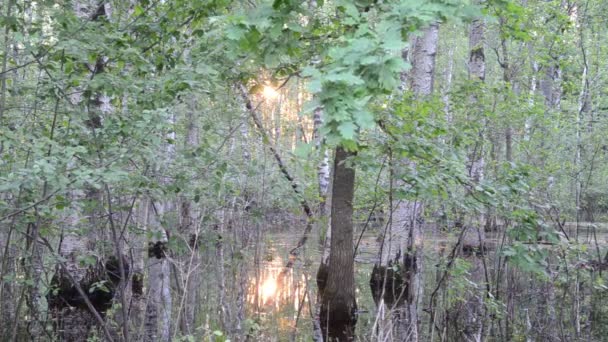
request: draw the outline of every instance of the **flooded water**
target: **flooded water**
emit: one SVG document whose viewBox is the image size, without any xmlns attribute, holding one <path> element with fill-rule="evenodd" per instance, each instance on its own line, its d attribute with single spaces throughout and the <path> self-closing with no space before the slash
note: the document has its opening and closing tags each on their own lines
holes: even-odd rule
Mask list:
<svg viewBox="0 0 608 342">
<path fill-rule="evenodd" d="M 294 311 L 298 311 L 308 303 L 308 299 L 306 293 L 308 289 L 307 282 L 307 278 L 305 274 L 293 268 L 286 270 L 284 265 L 284 261 L 279 255 L 275 255 L 277 249 L 273 248 L 267 251 L 273 253 L 271 260 L 264 261 L 259 270 L 254 270 L 253 274 L 248 285 L 248 291 L 247 302 L 254 311 L 265 313 L 279 310 L 286 305 L 292 306 Z"/>
<path fill-rule="evenodd" d="M 300 231 L 292 232 L 270 233 L 258 251 L 258 262 L 250 268 L 247 296 L 247 311 L 261 323 L 268 323 L 267 335 L 272 340 L 303 340 L 305 336 L 309 337 L 312 330 L 312 316 L 316 299 L 316 273 L 321 255 L 318 239 L 311 237 L 293 268 L 286 270 L 284 266 L 288 252 L 296 244 Z M 375 318 L 375 308 L 369 287 L 369 281 L 373 264 L 378 258 L 379 246 L 377 240 L 378 232 L 370 230 L 363 234 L 355 258 L 355 275 L 357 300 L 359 311 L 357 329 L 365 333 L 370 330 Z M 454 243 L 457 234 L 450 234 L 432 229 L 425 229 L 425 249 L 427 257 L 438 258 L 438 250 Z M 603 249 L 608 243 L 608 227 L 601 225 L 579 224 L 578 229 L 579 243 L 593 245 L 596 241 Z M 567 223 L 564 230 L 571 240 L 576 236 L 576 225 Z M 499 244 L 499 238 L 494 234 L 487 234 L 487 244 L 493 248 Z M 355 244 L 361 232 L 355 232 Z M 427 270 L 431 273 L 436 271 Z"/>
</svg>

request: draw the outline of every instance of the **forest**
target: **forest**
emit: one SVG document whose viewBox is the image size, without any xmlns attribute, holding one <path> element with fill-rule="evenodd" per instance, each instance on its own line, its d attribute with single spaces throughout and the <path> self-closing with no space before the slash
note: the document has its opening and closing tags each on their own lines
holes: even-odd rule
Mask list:
<svg viewBox="0 0 608 342">
<path fill-rule="evenodd" d="M 203 341 L 216 342 L 335 341 L 412 342 L 555 341 L 608 341 L 608 0 L 0 0 L 0 341 Z"/>
</svg>

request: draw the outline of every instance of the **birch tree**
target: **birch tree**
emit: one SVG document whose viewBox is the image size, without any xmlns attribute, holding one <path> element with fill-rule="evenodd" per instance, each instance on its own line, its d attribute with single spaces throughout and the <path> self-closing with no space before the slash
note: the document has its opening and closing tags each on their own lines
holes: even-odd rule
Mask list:
<svg viewBox="0 0 608 342">
<path fill-rule="evenodd" d="M 386 310 L 392 318 L 389 327 L 384 334 L 396 341 L 407 339 L 418 341 L 419 308 L 422 302 L 422 276 L 423 272 L 422 265 L 423 232 L 422 227 L 423 203 L 415 199 L 399 199 L 392 202 L 387 232 L 381 236 L 380 255 L 380 262 L 374 266 L 370 283 L 375 301 L 380 311 Z M 434 23 L 423 30 L 421 35 L 413 38 L 410 50 L 402 55 L 407 58 L 408 54 L 411 59 L 412 69 L 400 78 L 406 81 L 418 100 L 423 100 L 432 93 L 438 40 L 438 24 Z M 391 183 L 396 174 L 416 173 L 416 162 L 398 159 L 391 167 Z M 407 185 L 397 177 L 392 187 L 404 189 Z"/>
<path fill-rule="evenodd" d="M 424 272 L 423 257 L 423 244 L 424 238 L 420 219 L 424 210 L 423 204 L 416 201 L 404 208 L 406 226 L 409 231 L 408 236 L 406 253 L 410 255 L 409 264 L 405 263 L 405 269 L 410 270 L 409 275 L 408 319 L 409 331 L 412 341 L 419 341 L 419 314 L 422 305 L 423 291 L 423 276 Z M 432 95 L 435 71 L 435 60 L 437 51 L 439 24 L 433 23 L 423 31 L 423 35 L 414 40 L 412 58 L 412 69 L 410 73 L 410 86 L 415 95 L 420 99 Z"/>
<path fill-rule="evenodd" d="M 169 221 L 166 216 L 175 208 L 172 199 L 150 197 L 148 205 L 150 206 L 148 210 L 148 229 L 150 233 L 150 240 L 148 244 L 148 270 L 149 268 L 147 302 L 145 313 L 145 325 L 144 341 L 171 341 L 172 315 L 171 274 L 170 263 L 168 259 L 168 238 L 165 226 Z M 173 144 L 176 140 L 175 125 L 175 113 L 170 113 L 168 120 L 171 132 L 166 135 L 168 143 L 165 147 L 164 155 L 169 164 L 157 164 L 156 167 L 159 174 L 158 181 L 163 185 L 168 185 L 169 181 L 164 174 L 171 162 L 175 160 L 175 148 Z"/>
<path fill-rule="evenodd" d="M 447 315 L 454 326 L 454 332 L 460 339 L 476 341 L 482 341 L 484 337 L 485 311 L 484 304 L 487 293 L 486 287 L 488 286 L 486 277 L 487 271 L 484 259 L 486 254 L 484 245 L 485 231 L 483 224 L 483 216 L 475 215 L 470 218 L 466 218 L 460 228 L 464 230 L 459 241 L 461 254 L 471 264 L 469 272 L 472 288 L 463 301 L 456 304 L 456 309 Z M 482 85 L 485 81 L 486 72 L 485 53 L 485 23 L 483 18 L 475 18 L 469 26 L 469 58 L 468 63 L 469 79 L 477 85 L 476 89 L 483 91 Z M 467 157 L 467 167 L 468 175 L 473 184 L 478 184 L 484 180 L 484 172 L 485 162 L 484 155 L 483 134 L 480 133 Z M 474 94 L 470 100 L 474 111 L 478 112 L 482 111 L 478 96 Z M 483 133 L 487 125 L 487 118 L 480 129 Z M 471 196 L 471 189 L 467 188 L 464 196 Z M 473 117 L 477 118 L 483 116 L 474 112 Z"/>
<path fill-rule="evenodd" d="M 94 241 L 102 236 L 98 231 L 104 227 L 99 221 L 102 198 L 101 192 L 96 187 L 89 187 L 83 190 L 79 189 L 71 191 L 68 195 L 72 204 L 61 225 L 63 227 L 61 243 L 58 248 L 59 259 L 57 269 L 51 284 L 55 289 L 49 298 L 49 307 L 55 319 L 56 331 L 62 340 L 78 341 L 89 335 L 92 326 L 100 327 L 108 339 L 112 339 L 102 315 L 111 307 L 116 281 L 120 279 L 119 275 L 110 273 L 107 265 L 93 255 Z M 96 140 L 96 131 L 102 127 L 104 115 L 112 111 L 105 94 L 93 93 L 88 90 L 81 90 L 73 99 L 75 105 L 81 106 L 88 116 L 84 121 L 87 130 L 84 134 L 91 140 Z M 110 10 L 108 3 L 75 2 L 74 9 L 76 16 L 84 22 L 89 21 L 105 20 Z M 104 72 L 106 60 L 104 56 L 98 56 L 94 62 L 86 64 L 93 78 Z M 33 255 L 39 255 L 38 229 L 33 233 Z M 93 209 L 86 210 L 82 204 L 89 202 Z M 37 274 L 33 279 L 40 279 Z M 115 260 L 123 257 L 119 255 Z"/>
</svg>

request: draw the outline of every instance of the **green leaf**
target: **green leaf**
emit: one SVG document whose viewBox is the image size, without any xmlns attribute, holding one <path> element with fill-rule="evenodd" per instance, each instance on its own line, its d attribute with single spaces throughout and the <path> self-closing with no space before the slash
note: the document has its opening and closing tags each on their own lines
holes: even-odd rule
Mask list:
<svg viewBox="0 0 608 342">
<path fill-rule="evenodd" d="M 298 143 L 294 151 L 294 154 L 301 159 L 307 159 L 312 151 L 313 144 L 307 143 L 298 142 Z"/>
<path fill-rule="evenodd" d="M 353 140 L 355 136 L 356 129 L 357 129 L 356 125 L 353 122 L 349 121 L 339 123 L 338 130 L 343 138 L 346 139 Z"/>
<path fill-rule="evenodd" d="M 134 16 L 140 16 L 144 14 L 144 9 L 138 4 L 134 6 L 133 13 Z"/>
<path fill-rule="evenodd" d="M 356 121 L 355 122 L 359 129 L 366 129 L 373 128 L 376 124 L 374 119 L 374 115 L 371 112 L 367 111 L 360 111 L 355 117 Z"/>
<path fill-rule="evenodd" d="M 322 91 L 323 90 L 322 83 L 320 79 L 314 79 L 308 83 L 308 90 L 312 93 L 318 93 Z"/>
<path fill-rule="evenodd" d="M 325 77 L 325 79 L 332 82 L 341 83 L 345 83 L 345 84 L 350 86 L 355 85 L 362 85 L 365 83 L 364 80 L 357 76 L 349 72 L 332 72 Z"/>
</svg>

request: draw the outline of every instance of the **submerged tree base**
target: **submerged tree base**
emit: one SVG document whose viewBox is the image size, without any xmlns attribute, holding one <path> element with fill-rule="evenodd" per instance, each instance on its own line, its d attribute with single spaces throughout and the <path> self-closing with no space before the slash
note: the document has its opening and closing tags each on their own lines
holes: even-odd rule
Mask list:
<svg viewBox="0 0 608 342">
<path fill-rule="evenodd" d="M 354 298 L 346 298 L 338 293 L 333 295 L 326 293 L 321 306 L 320 316 L 321 328 L 326 341 L 354 341 L 354 333 L 357 320 L 356 312 L 357 306 Z"/>
<path fill-rule="evenodd" d="M 390 308 L 394 306 L 399 306 L 404 304 L 408 296 L 408 283 L 404 279 L 401 267 L 397 267 L 390 262 L 388 266 L 374 265 L 370 281 L 370 287 L 374 301 L 377 306 L 382 298 L 386 306 Z"/>
<path fill-rule="evenodd" d="M 49 308 L 54 319 L 54 329 L 60 336 L 63 341 L 81 341 L 86 338 L 96 321 L 95 315 L 87 303 L 87 300 L 102 318 L 111 307 L 117 286 L 121 280 L 119 260 L 112 255 L 105 263 L 99 262 L 86 270 L 83 278 L 78 280 L 78 284 L 74 284 L 74 275 L 70 276 L 62 269 L 58 269 L 51 281 L 51 290 L 47 297 Z M 125 276 L 129 275 L 129 264 L 123 256 L 123 261 Z M 79 290 L 78 286 L 86 295 L 85 299 Z"/>
</svg>

